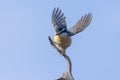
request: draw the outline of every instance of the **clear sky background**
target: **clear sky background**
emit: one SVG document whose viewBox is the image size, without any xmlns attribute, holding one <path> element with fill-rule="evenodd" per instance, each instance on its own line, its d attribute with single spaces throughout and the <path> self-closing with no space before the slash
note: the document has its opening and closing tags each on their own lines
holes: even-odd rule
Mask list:
<svg viewBox="0 0 120 80">
<path fill-rule="evenodd" d="M 93 14 L 93 19 L 91 23 L 87 29 L 83 32 L 78 34 L 72 38 L 72 45 L 67 49 L 67 53 L 71 59 L 73 64 L 73 68 L 72 72 L 75 80 L 120 80 L 120 0 L 1 0 L 0 3 L 0 80 L 54 80 L 60 76 L 66 69 L 66 64 L 64 58 L 49 44 L 48 37 L 50 35 L 53 39 L 54 30 L 51 24 L 51 17 L 52 11 L 54 7 L 60 7 L 65 14 L 68 28 L 74 25 L 80 18 L 83 15 L 90 12 Z"/>
</svg>

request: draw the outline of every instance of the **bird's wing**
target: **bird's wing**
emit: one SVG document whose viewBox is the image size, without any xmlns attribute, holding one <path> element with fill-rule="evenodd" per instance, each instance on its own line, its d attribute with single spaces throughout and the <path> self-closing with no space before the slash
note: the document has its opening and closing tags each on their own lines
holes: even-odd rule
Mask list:
<svg viewBox="0 0 120 80">
<path fill-rule="evenodd" d="M 62 11 L 58 8 L 54 8 L 52 15 L 52 21 L 53 27 L 54 27 L 56 32 L 58 32 L 62 30 L 63 29 L 67 29 L 66 25 L 65 16 L 64 18 L 64 13 L 62 13 Z"/>
<path fill-rule="evenodd" d="M 68 30 L 71 34 L 72 32 L 72 35 L 71 36 L 83 31 L 90 23 L 92 19 L 92 14 L 90 13 L 88 14 L 87 14 L 81 17 L 81 19 L 72 27 Z"/>
</svg>

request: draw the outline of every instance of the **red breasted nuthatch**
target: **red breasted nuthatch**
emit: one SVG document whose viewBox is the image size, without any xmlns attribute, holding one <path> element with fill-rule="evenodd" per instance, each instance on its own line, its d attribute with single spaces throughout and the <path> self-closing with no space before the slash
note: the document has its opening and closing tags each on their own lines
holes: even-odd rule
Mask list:
<svg viewBox="0 0 120 80">
<path fill-rule="evenodd" d="M 81 17 L 81 18 L 74 26 L 69 29 L 67 29 L 67 25 L 65 20 L 64 13 L 62 13 L 62 11 L 58 8 L 54 8 L 52 15 L 52 23 L 56 33 L 55 32 L 54 39 L 55 43 L 57 47 L 61 50 L 61 54 L 65 54 L 66 49 L 71 45 L 71 37 L 76 34 L 83 31 L 90 23 L 92 19 L 92 14 L 90 13 L 87 14 Z"/>
</svg>

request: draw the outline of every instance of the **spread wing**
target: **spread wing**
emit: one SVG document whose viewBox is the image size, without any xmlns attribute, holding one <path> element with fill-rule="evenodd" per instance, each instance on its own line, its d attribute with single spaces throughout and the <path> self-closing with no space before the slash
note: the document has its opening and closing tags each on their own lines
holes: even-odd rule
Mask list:
<svg viewBox="0 0 120 80">
<path fill-rule="evenodd" d="M 78 33 L 83 31 L 90 23 L 92 19 L 92 14 L 90 12 L 88 15 L 87 13 L 84 17 L 83 15 L 80 20 L 72 27 L 68 30 L 71 34 L 72 32 L 72 35 L 70 36 L 72 36 Z"/>
<path fill-rule="evenodd" d="M 64 15 L 64 13 L 62 13 L 62 11 L 58 8 L 54 8 L 52 15 L 52 21 L 53 27 L 54 27 L 56 32 L 59 32 L 64 29 L 67 30 L 66 23 Z"/>
</svg>

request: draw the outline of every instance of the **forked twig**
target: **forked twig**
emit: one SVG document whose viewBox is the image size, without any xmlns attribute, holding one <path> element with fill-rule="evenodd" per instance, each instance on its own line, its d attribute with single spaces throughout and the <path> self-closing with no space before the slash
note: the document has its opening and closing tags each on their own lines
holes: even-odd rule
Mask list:
<svg viewBox="0 0 120 80">
<path fill-rule="evenodd" d="M 56 43 L 49 37 L 51 36 L 48 36 L 48 38 L 50 42 L 50 43 L 61 55 L 61 50 L 57 47 Z"/>
</svg>

